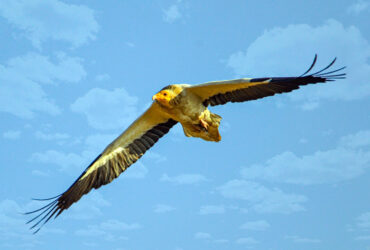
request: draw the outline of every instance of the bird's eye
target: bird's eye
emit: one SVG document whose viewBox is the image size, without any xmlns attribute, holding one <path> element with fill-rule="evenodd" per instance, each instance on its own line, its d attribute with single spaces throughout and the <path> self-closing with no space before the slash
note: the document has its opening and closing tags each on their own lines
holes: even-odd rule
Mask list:
<svg viewBox="0 0 370 250">
<path fill-rule="evenodd" d="M 166 96 L 167 96 L 167 95 L 166 91 L 163 95 Z"/>
</svg>

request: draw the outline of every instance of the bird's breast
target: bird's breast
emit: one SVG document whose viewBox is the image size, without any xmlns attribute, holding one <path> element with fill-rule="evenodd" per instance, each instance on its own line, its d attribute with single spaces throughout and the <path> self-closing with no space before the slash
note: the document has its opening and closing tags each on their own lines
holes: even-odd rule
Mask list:
<svg viewBox="0 0 370 250">
<path fill-rule="evenodd" d="M 203 104 L 201 98 L 191 93 L 184 91 L 178 100 L 178 102 L 174 108 L 172 114 L 174 119 L 182 123 L 193 123 L 195 124 L 199 122 L 199 116 L 207 109 Z"/>
</svg>

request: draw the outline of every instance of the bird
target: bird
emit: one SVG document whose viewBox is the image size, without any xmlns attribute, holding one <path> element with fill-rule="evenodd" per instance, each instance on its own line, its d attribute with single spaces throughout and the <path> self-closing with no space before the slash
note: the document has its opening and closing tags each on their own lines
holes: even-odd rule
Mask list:
<svg viewBox="0 0 370 250">
<path fill-rule="evenodd" d="M 324 68 L 314 73 L 309 74 L 316 64 L 317 55 L 315 55 L 312 64 L 302 75 L 294 77 L 275 77 L 247 78 L 209 82 L 197 85 L 181 84 L 175 84 L 166 86 L 153 96 L 151 106 L 139 117 L 120 135 L 106 147 L 65 192 L 53 197 L 45 199 L 33 199 L 40 201 L 50 201 L 47 205 L 33 211 L 24 213 L 27 215 L 36 214 L 27 224 L 34 223 L 30 228 L 36 233 L 52 218 L 56 218 L 84 195 L 88 193 L 93 189 L 97 189 L 111 182 L 140 158 L 178 122 L 182 125 L 185 136 L 200 138 L 207 141 L 219 142 L 221 138 L 219 128 L 222 117 L 211 112 L 207 107 L 221 105 L 231 102 L 244 102 L 293 91 L 304 85 L 329 82 L 345 78 L 346 74 L 342 73 L 343 67 L 334 70 L 328 71 L 335 62 L 335 58 Z"/>
</svg>

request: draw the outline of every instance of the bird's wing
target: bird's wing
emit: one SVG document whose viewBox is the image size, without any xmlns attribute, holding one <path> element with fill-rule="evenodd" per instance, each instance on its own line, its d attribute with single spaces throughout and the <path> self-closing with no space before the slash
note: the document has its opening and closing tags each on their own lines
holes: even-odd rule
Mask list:
<svg viewBox="0 0 370 250">
<path fill-rule="evenodd" d="M 27 214 L 39 212 L 39 214 L 26 223 L 37 222 L 30 228 L 32 229 L 40 225 L 36 232 L 51 218 L 55 215 L 56 217 L 80 199 L 83 195 L 88 193 L 93 188 L 97 189 L 101 186 L 109 183 L 116 178 L 131 165 L 135 162 L 164 135 L 178 122 L 171 119 L 162 112 L 158 104 L 155 101 L 147 111 L 143 114 L 126 130 L 109 145 L 106 148 L 85 170 L 75 182 L 63 193 L 55 197 L 47 199 L 36 199 L 39 200 L 53 200 L 47 205 L 34 211 L 26 213 Z"/>
<path fill-rule="evenodd" d="M 258 99 L 274 95 L 278 93 L 290 92 L 291 91 L 299 88 L 299 86 L 304 85 L 330 81 L 333 81 L 337 79 L 342 79 L 345 77 L 345 73 L 337 73 L 345 68 L 345 67 L 330 71 L 326 71 L 335 63 L 336 59 L 335 59 L 325 68 L 315 73 L 307 75 L 315 65 L 317 59 L 317 55 L 315 55 L 314 61 L 308 70 L 300 76 L 296 77 L 276 77 L 254 78 L 246 78 L 233 80 L 217 81 L 191 86 L 187 88 L 187 90 L 201 97 L 205 106 L 212 105 L 210 106 L 222 105 L 228 102 L 241 102 Z"/>
</svg>

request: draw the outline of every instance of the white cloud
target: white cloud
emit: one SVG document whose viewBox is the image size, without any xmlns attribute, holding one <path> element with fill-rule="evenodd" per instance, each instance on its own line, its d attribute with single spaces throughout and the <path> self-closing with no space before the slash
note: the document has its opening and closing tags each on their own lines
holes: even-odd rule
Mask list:
<svg viewBox="0 0 370 250">
<path fill-rule="evenodd" d="M 86 148 L 91 151 L 95 152 L 97 154 L 105 149 L 106 146 L 110 143 L 117 137 L 120 135 L 118 134 L 112 134 L 114 133 L 107 134 L 103 134 L 97 133 L 99 134 L 94 134 L 87 137 L 86 136 L 85 142 Z"/>
<path fill-rule="evenodd" d="M 300 157 L 297 156 L 293 153 L 288 151 L 275 156 L 268 160 L 262 165 L 253 165 L 250 167 L 242 169 L 242 174 L 244 178 L 251 179 L 261 179 L 273 182 L 282 182 L 295 184 L 308 185 L 326 183 L 334 183 L 354 178 L 364 173 L 364 171 L 370 162 L 370 152 L 355 151 L 348 149 L 338 148 L 333 150 L 323 151 L 318 151 L 313 154 Z"/>
<path fill-rule="evenodd" d="M 57 170 L 71 174 L 75 174 L 76 172 L 84 170 L 87 166 L 98 154 L 104 150 L 104 148 L 118 135 L 112 134 L 95 134 L 87 137 L 84 142 L 84 147 L 79 154 L 74 152 L 69 153 L 61 151 L 53 150 L 49 150 L 42 152 L 36 152 L 31 155 L 30 160 L 32 162 L 36 162 L 50 165 L 52 164 L 60 167 Z M 127 178 L 143 178 L 148 171 L 145 166 L 143 166 L 140 162 L 135 164 L 139 168 L 132 170 L 128 171 L 129 175 Z M 47 138 L 56 138 L 52 133 L 49 137 L 47 133 L 45 136 Z M 42 172 L 42 170 L 36 170 Z"/>
<path fill-rule="evenodd" d="M 79 82 L 86 74 L 79 58 L 66 56 L 62 53 L 57 54 L 55 62 L 48 57 L 35 53 L 28 53 L 28 54 L 10 59 L 6 65 L 0 65 L 0 82 L 3 82 L 0 86 L 0 112 L 7 112 L 22 118 L 33 118 L 35 112 L 43 112 L 52 115 L 56 115 L 61 112 L 60 108 L 51 100 L 47 96 L 40 84 L 52 84 L 56 82 Z"/>
<path fill-rule="evenodd" d="M 4 240 L 5 239 L 16 239 L 22 241 L 29 241 L 32 243 L 36 243 L 31 238 L 28 232 L 28 228 L 24 226 L 24 220 L 22 220 L 21 215 L 22 209 L 18 203 L 12 200 L 5 199 L 0 202 L 0 239 Z"/>
<path fill-rule="evenodd" d="M 16 140 L 14 139 L 19 139 L 21 134 L 21 131 L 14 130 L 10 130 L 3 133 L 3 138 L 7 139 Z"/>
<path fill-rule="evenodd" d="M 109 78 L 111 78 L 109 74 L 98 74 L 100 75 L 96 75 L 95 80 L 98 81 L 107 81 L 111 79 Z"/>
<path fill-rule="evenodd" d="M 128 42 L 124 43 L 128 46 L 132 48 L 136 46 L 134 43 L 130 42 Z"/>
<path fill-rule="evenodd" d="M 69 135 L 65 133 L 47 133 L 49 134 L 40 131 L 36 131 L 38 132 L 35 132 L 35 137 L 38 139 L 48 141 L 54 140 L 59 141 L 63 141 L 70 138 L 70 135 Z"/>
<path fill-rule="evenodd" d="M 340 139 L 340 145 L 353 148 L 357 148 L 361 147 L 368 146 L 370 145 L 370 130 L 364 130 L 357 132 L 357 133 L 345 136 Z"/>
<path fill-rule="evenodd" d="M 128 230 L 133 230 L 140 229 L 142 226 L 138 223 L 134 223 L 130 224 L 118 221 L 119 220 L 112 220 L 112 219 L 105 222 L 102 222 L 99 227 L 105 230 L 119 231 Z"/>
<path fill-rule="evenodd" d="M 122 236 L 122 231 L 128 231 L 141 229 L 143 227 L 138 223 L 134 223 L 130 224 L 116 220 L 108 220 L 108 221 L 100 223 L 99 225 L 90 225 L 85 229 L 75 230 L 75 234 L 79 236 L 90 237 L 100 237 L 108 241 L 111 241 L 126 240 L 129 238 Z"/>
<path fill-rule="evenodd" d="M 208 181 L 208 179 L 202 175 L 198 174 L 180 174 L 180 175 L 171 177 L 166 174 L 166 173 L 161 176 L 160 181 L 170 182 L 171 183 L 179 185 L 188 184 L 197 184 L 201 182 Z"/>
<path fill-rule="evenodd" d="M 154 208 L 154 212 L 157 213 L 165 213 L 175 210 L 175 208 L 171 206 L 163 204 L 157 204 Z"/>
<path fill-rule="evenodd" d="M 87 7 L 82 5 L 67 4 L 57 0 L 4 0 L 0 2 L 0 15 L 6 19 L 16 27 L 23 31 L 25 36 L 30 40 L 35 47 L 40 48 L 41 44 L 49 40 L 58 40 L 71 43 L 73 47 L 77 47 L 89 41 L 94 39 L 99 27 L 94 17 L 94 11 Z"/>
<path fill-rule="evenodd" d="M 291 240 L 296 243 L 319 243 L 322 241 L 318 239 L 308 238 L 302 237 L 294 235 L 289 235 L 291 236 L 285 236 L 285 239 Z"/>
<path fill-rule="evenodd" d="M 208 233 L 202 232 L 197 232 L 196 234 L 195 232 L 194 238 L 197 239 L 210 239 L 211 237 L 212 236 Z"/>
<path fill-rule="evenodd" d="M 311 109 L 316 108 L 321 100 L 353 100 L 363 98 L 370 95 L 370 86 L 367 81 L 370 77 L 370 66 L 368 62 L 370 57 L 370 44 L 355 26 L 345 27 L 339 22 L 335 20 L 329 20 L 322 25 L 315 27 L 305 24 L 296 24 L 285 27 L 277 27 L 266 31 L 251 44 L 245 52 L 241 51 L 235 53 L 230 56 L 228 62 L 228 66 L 234 70 L 236 74 L 251 77 L 278 76 L 295 76 L 303 73 L 310 64 L 315 52 L 319 55 L 318 62 L 314 70 L 326 66 L 333 57 L 338 56 L 338 61 L 333 69 L 346 66 L 347 79 L 325 84 L 320 84 L 307 86 L 302 89 L 286 95 L 292 101 L 299 103 L 305 109 Z"/>
<path fill-rule="evenodd" d="M 77 203 L 73 204 L 67 213 L 63 214 L 64 218 L 78 220 L 89 220 L 103 214 L 103 213 L 100 208 L 111 206 L 110 202 L 104 199 L 104 198 L 98 191 L 94 190 L 93 191 L 82 197 Z"/>
<path fill-rule="evenodd" d="M 81 153 L 68 153 L 60 151 L 54 150 L 49 150 L 42 152 L 36 152 L 31 155 L 30 161 L 49 165 L 52 164 L 58 166 L 58 170 L 64 172 L 71 174 L 79 171 L 83 171 L 92 160 L 113 140 L 116 135 L 110 134 L 95 134 L 87 137 L 85 141 L 85 149 L 82 150 Z M 130 179 L 141 179 L 145 178 L 148 172 L 149 172 L 147 168 L 141 162 L 137 162 L 128 168 L 124 173 L 122 177 Z M 36 174 L 36 175 L 41 172 L 38 169 Z"/>
<path fill-rule="evenodd" d="M 79 81 L 87 75 L 82 64 L 83 60 L 81 58 L 68 56 L 63 52 L 55 53 L 55 58 L 53 63 L 50 58 L 37 53 L 31 52 L 23 56 L 15 57 L 10 59 L 7 64 L 10 69 L 16 70 L 17 74 L 21 75 L 36 82 L 44 84 L 52 84 L 56 81 L 65 82 L 70 82 L 74 83 Z"/>
<path fill-rule="evenodd" d="M 39 235 L 46 234 L 62 234 L 66 232 L 62 230 L 54 228 L 46 228 L 40 232 L 37 236 L 33 235 L 30 231 L 28 225 L 25 225 L 25 221 L 26 219 L 23 214 L 25 211 L 29 211 L 29 207 L 36 204 L 34 201 L 22 206 L 13 200 L 7 199 L 0 201 L 0 240 L 2 248 L 6 242 L 9 243 L 8 247 L 16 249 L 23 249 L 27 246 L 26 248 L 36 248 L 42 243 L 40 240 Z"/>
<path fill-rule="evenodd" d="M 241 244 L 252 245 L 259 243 L 258 241 L 251 237 L 245 237 L 243 238 L 238 238 L 236 241 L 237 244 Z"/>
<path fill-rule="evenodd" d="M 147 168 L 147 167 L 140 162 L 136 162 L 136 163 L 128 168 L 123 175 L 123 178 L 140 179 L 141 179 L 145 178 L 148 172 L 149 172 Z"/>
<path fill-rule="evenodd" d="M 367 212 L 362 214 L 356 218 L 357 223 L 356 224 L 358 228 L 365 229 L 370 229 L 370 212 Z"/>
<path fill-rule="evenodd" d="M 226 239 L 215 239 L 217 240 L 212 241 L 217 244 L 222 244 L 227 243 L 230 241 Z"/>
<path fill-rule="evenodd" d="M 242 229 L 256 231 L 264 231 L 270 228 L 270 224 L 264 220 L 260 220 L 256 221 L 250 221 L 243 224 L 240 228 Z"/>
<path fill-rule="evenodd" d="M 153 160 L 156 164 L 161 163 L 167 160 L 167 157 L 151 151 L 147 152 L 146 152 L 144 160 L 145 159 L 150 159 L 152 163 Z"/>
<path fill-rule="evenodd" d="M 368 1 L 367 1 L 360 0 L 355 3 L 354 3 L 348 7 L 347 12 L 351 14 L 356 14 L 356 15 L 360 14 L 360 13 L 370 9 L 370 2 Z"/>
<path fill-rule="evenodd" d="M 225 213 L 225 207 L 222 205 L 204 205 L 206 206 L 201 206 L 200 209 L 199 214 L 203 215 L 214 214 L 221 214 Z"/>
<path fill-rule="evenodd" d="M 241 169 L 242 176 L 247 179 L 260 179 L 274 182 L 278 182 L 307 185 L 326 183 L 334 183 L 351 179 L 359 176 L 363 174 L 370 163 L 370 150 L 366 150 L 358 147 L 370 145 L 370 131 L 361 131 L 355 134 L 342 137 L 338 147 L 325 151 L 318 151 L 310 155 L 298 156 L 289 151 L 281 153 L 269 159 L 263 164 L 257 164 Z"/>
<path fill-rule="evenodd" d="M 355 237 L 354 238 L 355 240 L 360 241 L 370 240 L 370 235 L 368 234 L 370 229 L 370 210 L 369 212 L 365 212 L 361 214 L 355 218 L 355 224 L 353 225 L 347 225 L 347 231 L 350 232 L 354 232 L 358 234 L 362 234 Z M 364 233 L 368 235 L 363 235 Z"/>
<path fill-rule="evenodd" d="M 39 170 L 32 170 L 31 174 L 35 176 L 46 177 L 50 175 L 46 172 Z"/>
<path fill-rule="evenodd" d="M 86 152 L 86 153 L 85 157 L 75 153 L 66 153 L 54 150 L 48 150 L 44 152 L 41 152 L 43 153 L 37 152 L 32 154 L 30 160 L 32 162 L 37 162 L 45 164 L 54 164 L 60 167 L 59 170 L 62 171 L 68 172 L 72 172 L 72 169 L 76 168 L 81 170 L 82 171 L 88 160 L 90 155 Z"/>
<path fill-rule="evenodd" d="M 137 105 L 138 100 L 137 97 L 130 96 L 126 90 L 122 88 L 118 88 L 111 91 L 99 88 L 93 88 L 83 96 L 78 98 L 71 106 L 72 111 L 85 115 L 90 126 L 97 129 L 113 129 L 120 128 L 122 129 L 126 127 L 137 118 L 138 114 Z"/>
<path fill-rule="evenodd" d="M 307 201 L 306 197 L 302 195 L 284 193 L 284 192 L 277 188 L 270 189 L 260 184 L 253 182 L 242 180 L 232 180 L 217 188 L 221 195 L 226 198 L 243 200 L 247 202 L 250 208 L 259 213 L 281 213 L 288 214 L 293 212 L 304 211 L 305 209 L 302 204 Z"/>
<path fill-rule="evenodd" d="M 181 18 L 182 16 L 179 9 L 179 3 L 182 1 L 178 1 L 178 3 L 176 4 L 171 5 L 168 9 L 164 10 L 163 11 L 163 19 L 165 22 L 172 23 L 177 20 Z"/>
<path fill-rule="evenodd" d="M 360 241 L 365 240 L 370 240 L 370 235 L 361 235 L 363 236 L 359 236 L 355 237 L 355 240 L 362 240 Z"/>
</svg>

